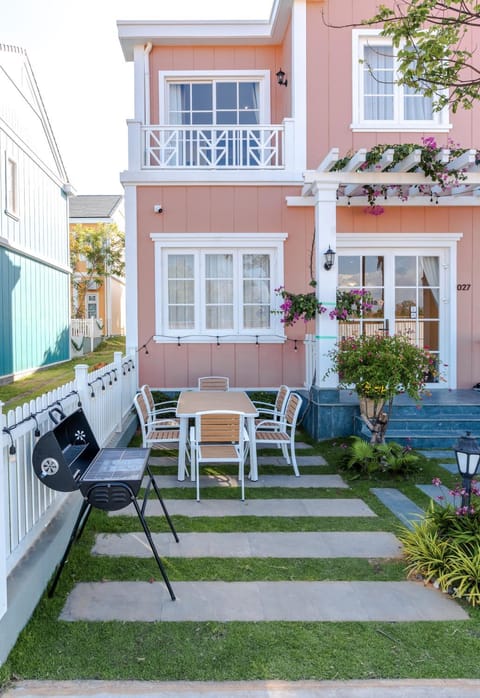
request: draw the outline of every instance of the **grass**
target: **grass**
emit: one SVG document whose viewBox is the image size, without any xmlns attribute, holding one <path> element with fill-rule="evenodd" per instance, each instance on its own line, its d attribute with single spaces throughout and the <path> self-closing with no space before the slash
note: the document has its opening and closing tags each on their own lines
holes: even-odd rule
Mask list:
<svg viewBox="0 0 480 698">
<path fill-rule="evenodd" d="M 360 623 L 314 622 L 184 622 L 178 623 L 64 622 L 57 619 L 74 584 L 80 581 L 132 580 L 149 581 L 159 578 L 158 569 L 152 559 L 92 557 L 90 550 L 96 533 L 138 531 L 137 517 L 109 516 L 99 510 L 93 512 L 82 537 L 74 546 L 53 599 L 43 598 L 0 672 L 0 682 L 18 679 L 192 680 L 335 680 L 387 678 L 479 678 L 478 641 L 480 634 L 480 610 L 464 606 L 471 619 L 461 622 Z M 367 518 L 260 517 L 206 518 L 173 517 L 179 534 L 192 531 L 398 531 L 399 522 L 370 492 L 371 487 L 396 487 L 424 508 L 429 500 L 414 484 L 430 482 L 437 475 L 449 486 L 456 478 L 440 468 L 436 460 L 421 459 L 422 470 L 409 480 L 349 480 L 350 490 L 250 489 L 247 498 L 298 497 L 362 498 L 378 516 Z M 178 581 L 223 580 L 230 581 L 277 580 L 405 580 L 402 560 L 348 559 L 168 559 L 165 563 L 173 585 Z M 304 469 L 303 473 L 336 473 L 341 450 L 339 442 L 329 441 L 313 445 L 308 453 L 325 457 L 329 465 Z M 237 489 L 202 488 L 202 498 L 239 498 Z M 150 523 L 153 531 L 168 531 L 165 519 L 151 516 Z M 182 489 L 163 490 L 168 507 L 168 497 L 180 498 Z M 262 473 L 278 472 L 278 468 L 262 467 Z M 193 491 L 185 488 L 183 496 L 192 499 Z"/>
<path fill-rule="evenodd" d="M 74 379 L 74 369 L 77 364 L 86 364 L 92 368 L 100 363 L 109 363 L 113 360 L 115 351 L 125 352 L 125 337 L 108 337 L 91 353 L 51 367 L 40 369 L 25 377 L 11 383 L 0 386 L 0 401 L 4 402 L 4 412 L 23 404 Z"/>
</svg>

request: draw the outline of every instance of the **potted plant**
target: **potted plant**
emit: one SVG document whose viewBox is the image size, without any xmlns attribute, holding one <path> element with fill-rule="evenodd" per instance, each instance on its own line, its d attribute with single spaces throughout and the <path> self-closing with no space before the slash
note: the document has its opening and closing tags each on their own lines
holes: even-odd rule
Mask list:
<svg viewBox="0 0 480 698">
<path fill-rule="evenodd" d="M 405 393 L 415 400 L 420 400 L 427 379 L 437 374 L 436 358 L 428 351 L 413 344 L 407 336 L 400 334 L 389 336 L 375 334 L 344 338 L 328 353 L 333 364 L 327 373 L 338 372 L 340 388 L 350 388 L 354 386 L 359 398 L 362 419 L 371 432 L 371 443 L 383 443 L 394 398 L 399 393 Z"/>
<path fill-rule="evenodd" d="M 279 287 L 274 291 L 283 300 L 278 309 L 271 312 L 282 314 L 281 322 L 286 326 L 292 326 L 299 320 L 306 322 L 315 319 L 317 314 L 326 312 L 327 308 L 317 299 L 315 291 L 304 293 L 295 293 L 288 291 L 283 287 Z M 353 289 L 346 291 L 337 290 L 336 301 L 336 307 L 329 314 L 329 318 L 341 321 L 347 321 L 351 319 L 361 317 L 363 313 L 372 309 L 374 305 L 374 301 L 370 292 L 364 289 Z M 312 279 L 309 285 L 316 288 L 316 281 Z"/>
</svg>

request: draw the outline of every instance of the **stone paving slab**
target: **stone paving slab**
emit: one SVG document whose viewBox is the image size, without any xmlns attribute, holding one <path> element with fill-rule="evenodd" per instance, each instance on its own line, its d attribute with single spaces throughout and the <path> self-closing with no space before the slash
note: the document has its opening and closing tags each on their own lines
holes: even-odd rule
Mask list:
<svg viewBox="0 0 480 698">
<path fill-rule="evenodd" d="M 406 526 L 413 529 L 413 523 L 421 520 L 424 515 L 424 510 L 422 509 L 396 488 L 371 488 L 371 492 Z"/>
<path fill-rule="evenodd" d="M 394 558 L 401 557 L 401 545 L 394 534 L 386 532 L 282 532 L 200 533 L 181 533 L 178 544 L 170 533 L 152 534 L 155 545 L 161 555 L 167 558 L 200 558 L 204 557 L 227 558 Z M 116 557 L 136 557 L 147 558 L 152 557 L 152 551 L 144 534 L 140 532 L 116 534 L 97 534 L 92 551 L 93 555 Z"/>
<path fill-rule="evenodd" d="M 173 588 L 178 600 L 172 601 L 164 584 L 159 582 L 94 582 L 77 584 L 69 594 L 59 620 L 70 621 L 182 622 L 187 621 L 199 622 L 260 621 L 379 621 L 392 622 L 468 620 L 469 616 L 452 598 L 431 587 L 418 582 L 229 582 L 173 582 Z"/>
<path fill-rule="evenodd" d="M 318 475 L 302 475 L 299 477 L 294 476 L 292 471 L 292 475 L 260 475 L 257 481 L 246 480 L 246 496 L 248 496 L 248 489 L 253 487 L 260 488 L 269 487 L 292 488 L 338 488 L 348 489 L 349 487 L 339 475 L 332 474 Z M 201 489 L 205 487 L 239 487 L 238 478 L 232 475 L 219 475 L 201 475 L 200 480 Z M 154 475 L 155 480 L 160 488 L 175 488 L 182 487 L 186 488 L 195 487 L 195 483 L 186 477 L 184 481 L 178 481 L 176 475 Z"/>
<path fill-rule="evenodd" d="M 149 458 L 149 464 L 159 467 L 167 466 L 172 467 L 177 467 L 178 463 L 178 456 L 154 456 Z M 327 461 L 321 456 L 302 456 L 297 453 L 297 463 L 299 466 L 320 465 L 328 465 Z M 281 465 L 287 468 L 292 467 L 287 464 L 282 456 L 258 456 L 257 459 L 258 465 Z"/>
<path fill-rule="evenodd" d="M 456 463 L 439 463 L 439 466 L 453 474 L 457 474 L 460 477 Z"/>
<path fill-rule="evenodd" d="M 375 513 L 361 499 L 334 499 L 320 498 L 318 499 L 253 499 L 242 501 L 238 499 L 203 499 L 199 502 L 193 499 L 165 500 L 166 506 L 170 515 L 178 515 L 190 517 L 230 517 L 234 516 L 279 517 L 293 518 L 300 517 L 376 517 Z M 153 498 L 148 501 L 146 509 L 146 516 L 164 516 L 159 500 Z M 108 516 L 137 516 L 135 506 L 131 505 L 125 509 L 108 512 Z M 144 500 L 139 500 L 140 507 Z"/>
<path fill-rule="evenodd" d="M 205 682 L 181 681 L 177 682 L 115 681 L 19 681 L 0 694 L 4 698 L 36 698 L 40 696 L 78 698 L 166 698 L 426 698 L 478 698 L 480 694 L 480 680 L 470 679 L 410 679 L 392 680 L 323 681 L 302 681 L 290 682 L 273 680 L 263 681 Z"/>
<path fill-rule="evenodd" d="M 416 484 L 417 488 L 419 489 L 432 499 L 438 504 L 442 506 L 446 506 L 448 504 L 459 505 L 460 503 L 459 499 L 451 495 L 448 488 L 435 486 L 430 484 L 422 485 L 424 484 Z"/>
<path fill-rule="evenodd" d="M 418 450 L 418 452 L 427 458 L 433 458 L 437 459 L 450 458 L 455 460 L 455 455 L 452 449 L 441 450 L 437 449 L 438 450 L 433 449 L 431 450 Z"/>
</svg>

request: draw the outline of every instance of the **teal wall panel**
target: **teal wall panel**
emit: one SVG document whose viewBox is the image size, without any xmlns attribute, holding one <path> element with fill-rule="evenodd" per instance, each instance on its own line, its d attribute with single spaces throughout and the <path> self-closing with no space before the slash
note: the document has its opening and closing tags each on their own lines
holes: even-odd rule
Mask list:
<svg viewBox="0 0 480 698">
<path fill-rule="evenodd" d="M 55 363 L 69 358 L 69 324 L 70 320 L 69 297 L 69 275 L 66 273 L 0 247 L 0 377 Z"/>
</svg>

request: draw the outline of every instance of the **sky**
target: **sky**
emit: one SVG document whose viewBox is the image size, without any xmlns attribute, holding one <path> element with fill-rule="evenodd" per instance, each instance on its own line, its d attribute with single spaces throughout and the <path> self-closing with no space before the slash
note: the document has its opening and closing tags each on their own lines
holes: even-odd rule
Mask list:
<svg viewBox="0 0 480 698">
<path fill-rule="evenodd" d="M 77 194 L 122 194 L 123 190 L 119 180 L 119 173 L 127 168 L 127 131 L 126 120 L 133 117 L 133 64 L 125 62 L 118 38 L 116 20 L 181 19 L 266 19 L 270 13 L 273 0 L 0 0 L 0 43 L 11 44 L 26 49 L 69 179 Z"/>
</svg>

